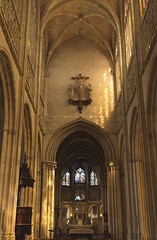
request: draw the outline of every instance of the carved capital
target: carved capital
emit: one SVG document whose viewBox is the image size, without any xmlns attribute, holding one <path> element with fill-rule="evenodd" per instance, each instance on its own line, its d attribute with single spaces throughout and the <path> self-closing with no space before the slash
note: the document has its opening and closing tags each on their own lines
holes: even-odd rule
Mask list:
<svg viewBox="0 0 157 240">
<path fill-rule="evenodd" d="M 52 168 L 50 169 L 55 170 L 57 167 L 57 163 L 56 162 L 52 162 L 46 161 L 47 162 L 43 162 L 43 166 L 45 166 L 47 168 Z"/>
<path fill-rule="evenodd" d="M 133 159 L 131 158 L 127 161 L 130 163 L 134 163 L 138 162 L 138 158 Z"/>
<path fill-rule="evenodd" d="M 18 1 L 8 0 L 2 0 L 2 5 L 0 8 L 0 18 L 2 29 L 9 47 L 15 61 L 15 63 L 19 71 L 20 75 L 22 74 L 22 71 L 20 63 L 20 50 L 21 32 L 21 23 L 19 13 L 16 9 L 18 9 Z"/>
<path fill-rule="evenodd" d="M 4 134 L 5 132 L 9 135 L 15 135 L 16 131 L 11 129 L 0 129 L 0 134 Z"/>
<path fill-rule="evenodd" d="M 156 137 L 157 137 L 155 132 L 148 132 L 147 130 L 146 134 L 146 138 L 152 140 L 152 139 L 156 139 Z"/>
</svg>

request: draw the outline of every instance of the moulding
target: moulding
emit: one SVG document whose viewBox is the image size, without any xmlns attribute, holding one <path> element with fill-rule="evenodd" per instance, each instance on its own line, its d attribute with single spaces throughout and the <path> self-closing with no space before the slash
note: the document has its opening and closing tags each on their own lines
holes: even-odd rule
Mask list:
<svg viewBox="0 0 157 240">
<path fill-rule="evenodd" d="M 28 84 L 25 84 L 25 89 L 28 97 L 30 101 L 32 107 L 34 111 L 34 113 L 37 113 L 36 108 L 34 102 L 33 97 L 28 86 Z"/>
<path fill-rule="evenodd" d="M 16 133 L 16 131 L 12 129 L 0 129 L 0 134 L 3 134 L 5 132 L 9 135 L 15 135 Z"/>
<path fill-rule="evenodd" d="M 20 59 L 14 47 L 13 40 L 10 33 L 8 28 L 4 17 L 1 8 L 0 11 L 0 24 L 2 28 L 2 30 L 4 34 L 6 41 L 8 45 L 13 58 L 15 62 L 15 64 L 19 73 L 20 77 L 23 73 L 23 71 L 20 65 L 19 60 Z"/>
<path fill-rule="evenodd" d="M 56 155 L 57 148 L 62 140 L 67 136 L 73 132 L 79 130 L 86 131 L 94 137 L 98 139 L 97 140 L 100 144 L 105 152 L 106 152 L 107 158 L 108 159 L 115 159 L 115 150 L 112 142 L 108 134 L 100 127 L 94 123 L 90 122 L 86 120 L 81 117 L 80 117 L 66 124 L 57 130 L 51 137 L 47 145 L 45 153 L 45 160 L 51 158 L 51 157 L 55 158 L 56 157 L 55 153 Z"/>
</svg>

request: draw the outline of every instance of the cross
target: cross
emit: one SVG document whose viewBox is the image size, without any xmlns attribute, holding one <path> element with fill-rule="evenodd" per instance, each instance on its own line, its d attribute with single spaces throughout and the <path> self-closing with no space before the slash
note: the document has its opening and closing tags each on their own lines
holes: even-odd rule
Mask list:
<svg viewBox="0 0 157 240">
<path fill-rule="evenodd" d="M 93 99 L 89 98 L 86 100 L 82 100 L 82 90 L 84 87 L 83 80 L 86 80 L 90 78 L 88 77 L 83 77 L 81 74 L 81 73 L 77 76 L 79 77 L 71 77 L 71 79 L 76 80 L 79 82 L 78 93 L 78 99 L 76 100 L 77 99 L 72 99 L 73 93 L 74 91 L 71 84 L 69 89 L 71 93 L 70 99 L 68 100 L 70 104 L 74 105 L 78 105 L 78 109 L 81 114 L 82 112 L 83 105 L 88 105 L 93 101 L 91 100 Z"/>
</svg>

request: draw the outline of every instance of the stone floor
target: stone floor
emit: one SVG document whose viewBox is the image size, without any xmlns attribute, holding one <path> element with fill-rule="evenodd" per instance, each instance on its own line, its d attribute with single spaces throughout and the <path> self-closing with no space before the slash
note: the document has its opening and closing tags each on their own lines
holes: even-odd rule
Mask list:
<svg viewBox="0 0 157 240">
<path fill-rule="evenodd" d="M 86 236 L 82 237 L 83 236 L 79 237 L 71 238 L 72 237 L 68 234 L 63 234 L 65 235 L 55 237 L 54 240 L 74 240 L 72 239 L 77 240 L 89 240 L 92 238 L 87 238 Z M 97 234 L 93 234 L 92 239 L 93 240 L 113 240 L 113 239 L 110 234 L 106 235 L 106 236 L 103 234 L 99 235 Z"/>
</svg>

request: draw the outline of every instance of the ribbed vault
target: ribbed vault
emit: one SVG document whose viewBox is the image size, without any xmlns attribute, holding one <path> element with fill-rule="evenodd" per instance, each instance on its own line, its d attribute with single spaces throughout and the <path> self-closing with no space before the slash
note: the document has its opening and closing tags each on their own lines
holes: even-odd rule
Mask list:
<svg viewBox="0 0 157 240">
<path fill-rule="evenodd" d="M 93 42 L 104 54 L 108 59 L 110 63 L 114 64 L 114 57 L 115 45 L 117 37 L 120 37 L 119 14 L 118 10 L 119 8 L 119 1 L 115 0 L 76 0 L 63 0 L 45 1 L 42 2 L 42 8 L 41 23 L 42 21 L 41 30 L 42 34 L 46 33 L 48 42 L 47 57 L 47 66 L 49 62 L 51 57 L 56 50 L 69 43 L 78 39 L 85 39 L 90 42 Z"/>
<path fill-rule="evenodd" d="M 73 163 L 77 161 L 84 161 L 92 163 L 93 166 L 98 166 L 102 169 L 105 169 L 106 164 L 110 161 L 115 161 L 115 154 L 114 149 L 112 143 L 110 139 L 104 131 L 104 130 L 97 126 L 97 125 L 90 122 L 82 118 L 79 118 L 74 121 L 64 126 L 57 131 L 51 138 L 47 147 L 46 156 L 46 161 L 57 162 L 57 168 L 63 168 L 67 165 L 69 166 Z"/>
<path fill-rule="evenodd" d="M 99 169 L 100 172 L 102 170 L 100 169 L 105 169 L 105 158 L 103 150 L 100 144 L 94 137 L 87 133 L 82 131 L 76 131 L 64 139 L 60 145 L 57 152 L 57 158 L 56 156 L 57 163 L 59 170 L 63 169 L 68 168 L 74 164 L 80 164 L 84 163 L 89 164 L 93 167 Z"/>
</svg>

